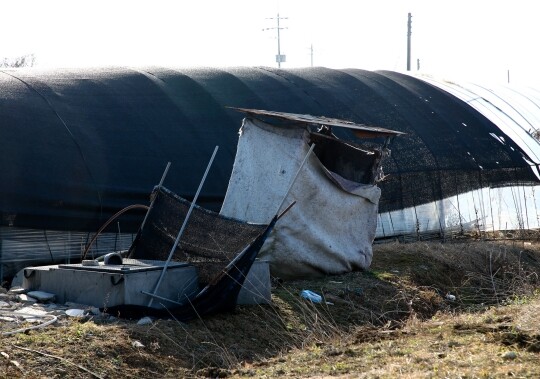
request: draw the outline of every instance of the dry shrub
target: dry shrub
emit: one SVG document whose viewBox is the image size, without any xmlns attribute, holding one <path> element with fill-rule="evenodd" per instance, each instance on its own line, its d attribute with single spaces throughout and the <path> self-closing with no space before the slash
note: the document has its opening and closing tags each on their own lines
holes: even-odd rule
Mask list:
<svg viewBox="0 0 540 379">
<path fill-rule="evenodd" d="M 400 244 L 398 253 L 396 244 L 385 246 L 377 246 L 376 254 L 380 255 L 381 261 L 373 263 L 379 267 L 383 265 L 400 265 L 400 269 L 407 274 L 413 286 L 430 286 L 441 295 L 452 294 L 456 296 L 457 304 L 461 306 L 481 306 L 500 303 L 510 298 L 524 294 L 531 293 L 538 284 L 538 269 L 540 256 L 537 245 L 502 241 L 470 241 L 466 242 L 419 242 L 407 244 Z"/>
<path fill-rule="evenodd" d="M 160 340 L 160 354 L 176 355 L 179 364 L 196 372 L 201 369 L 218 367 L 229 369 L 242 366 L 249 362 L 265 362 L 272 357 L 279 357 L 291 350 L 301 349 L 307 346 L 345 346 L 352 342 L 376 341 L 395 337 L 439 312 L 483 309 L 490 304 L 500 304 L 521 295 L 531 293 L 537 284 L 537 275 L 540 260 L 536 245 L 527 246 L 509 243 L 469 241 L 448 243 L 428 242 L 376 245 L 373 264 L 370 270 L 312 279 L 274 283 L 272 304 L 238 308 L 234 314 L 219 315 L 185 325 L 174 321 L 161 321 L 143 334 L 135 333 L 146 344 Z M 321 294 L 324 302 L 315 304 L 298 296 L 304 288 Z M 447 298 L 448 293 L 457 297 L 453 302 Z M 215 375 L 215 371 L 209 371 L 207 375 Z"/>
</svg>

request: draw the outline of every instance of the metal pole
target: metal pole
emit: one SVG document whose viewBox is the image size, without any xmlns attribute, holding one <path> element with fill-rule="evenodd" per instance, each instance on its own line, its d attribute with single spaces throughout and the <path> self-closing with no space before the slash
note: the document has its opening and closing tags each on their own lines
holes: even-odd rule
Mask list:
<svg viewBox="0 0 540 379">
<path fill-rule="evenodd" d="M 146 214 L 140 227 L 140 231 L 143 228 L 147 220 L 147 218 L 154 205 L 155 197 L 152 200 L 148 210 Z M 168 162 L 165 169 L 163 173 L 160 181 L 158 185 L 158 187 L 161 187 L 169 170 L 171 163 L 172 162 Z"/>
<path fill-rule="evenodd" d="M 278 68 L 281 68 L 281 61 L 280 44 L 280 25 L 279 20 L 280 22 L 279 12 L 277 15 L 277 26 L 278 44 Z"/>
<path fill-rule="evenodd" d="M 154 295 L 156 294 L 160 286 L 166 271 L 177 247 L 181 237 L 184 231 L 193 209 L 201 190 L 214 159 L 218 150 L 219 146 L 216 146 L 207 167 L 197 191 L 186 216 L 179 232 L 172 248 L 170 252 L 167 260 L 164 266 L 158 281 L 154 289 L 153 294 Z M 152 306 L 153 300 L 153 296 L 148 303 L 148 307 Z"/>
<path fill-rule="evenodd" d="M 288 29 L 286 28 L 281 28 L 280 25 L 280 19 L 287 19 L 287 17 L 280 17 L 278 12 L 277 17 L 277 27 L 266 28 L 262 29 L 263 31 L 277 29 L 277 38 L 278 46 L 276 60 L 278 64 L 278 68 L 281 68 L 282 57 L 281 53 L 280 42 L 280 30 L 283 29 Z M 268 18 L 272 20 L 275 18 Z"/>
<path fill-rule="evenodd" d="M 407 34 L 407 71 L 411 71 L 411 41 L 412 17 L 411 13 L 408 13 Z"/>
<path fill-rule="evenodd" d="M 148 216 L 150 212 L 153 208 L 155 202 L 156 196 L 154 196 L 151 201 L 140 227 L 139 227 L 136 239 L 139 237 L 147 220 Z M 171 164 L 170 160 L 167 164 L 160 181 L 157 187 L 161 187 L 169 170 Z M 128 250 L 127 253 L 128 258 L 133 252 L 133 247 L 134 249 L 133 243 Z"/>
</svg>

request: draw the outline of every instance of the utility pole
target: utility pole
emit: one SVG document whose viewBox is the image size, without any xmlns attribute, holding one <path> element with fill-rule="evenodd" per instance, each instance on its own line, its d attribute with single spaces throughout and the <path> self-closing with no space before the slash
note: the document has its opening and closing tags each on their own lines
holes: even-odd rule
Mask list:
<svg viewBox="0 0 540 379">
<path fill-rule="evenodd" d="M 275 19 L 277 20 L 277 27 L 267 28 L 263 29 L 263 31 L 276 29 L 277 31 L 278 51 L 277 49 L 278 53 L 276 56 L 276 61 L 278 64 L 278 68 L 281 68 L 281 63 L 286 61 L 286 55 L 281 55 L 280 38 L 280 30 L 287 29 L 289 28 L 286 28 L 280 27 L 280 20 L 284 20 L 289 18 L 285 17 L 280 17 L 278 13 L 276 18 L 267 18 L 272 20 Z"/>
<path fill-rule="evenodd" d="M 411 71 L 411 37 L 412 31 L 411 33 L 412 25 L 412 17 L 411 13 L 408 13 L 407 32 L 407 71 Z"/>
<path fill-rule="evenodd" d="M 311 49 L 310 47 L 311 53 L 311 67 L 313 67 L 313 44 L 311 44 Z"/>
</svg>

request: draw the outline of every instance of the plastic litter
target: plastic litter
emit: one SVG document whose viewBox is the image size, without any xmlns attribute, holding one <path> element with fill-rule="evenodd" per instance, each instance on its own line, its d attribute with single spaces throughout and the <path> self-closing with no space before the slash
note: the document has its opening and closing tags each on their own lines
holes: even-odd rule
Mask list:
<svg viewBox="0 0 540 379">
<path fill-rule="evenodd" d="M 308 290 L 303 290 L 299 293 L 301 297 L 311 301 L 311 302 L 316 303 L 321 303 L 322 301 L 322 296 L 312 291 Z"/>
</svg>

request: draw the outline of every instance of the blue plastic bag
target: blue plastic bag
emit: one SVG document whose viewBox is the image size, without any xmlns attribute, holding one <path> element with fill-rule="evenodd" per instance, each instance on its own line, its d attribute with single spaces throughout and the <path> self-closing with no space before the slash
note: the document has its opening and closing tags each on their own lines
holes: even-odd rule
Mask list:
<svg viewBox="0 0 540 379">
<path fill-rule="evenodd" d="M 303 290 L 300 292 L 300 296 L 314 303 L 321 303 L 322 301 L 322 296 L 312 291 L 308 290 Z"/>
</svg>

